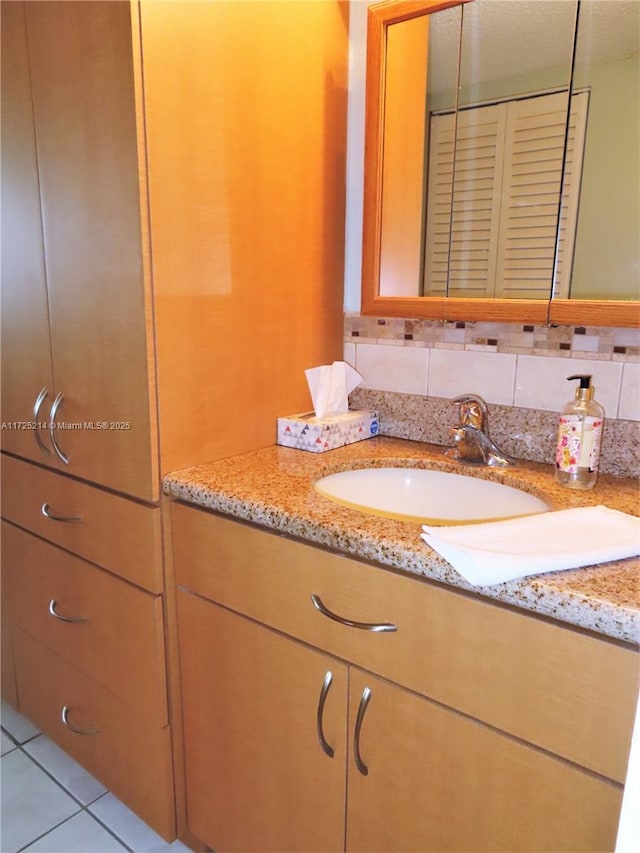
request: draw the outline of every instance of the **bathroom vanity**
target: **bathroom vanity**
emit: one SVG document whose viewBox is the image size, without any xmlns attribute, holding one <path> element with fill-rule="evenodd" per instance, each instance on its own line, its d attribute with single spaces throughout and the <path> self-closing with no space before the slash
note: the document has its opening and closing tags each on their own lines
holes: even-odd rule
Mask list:
<svg viewBox="0 0 640 853">
<path fill-rule="evenodd" d="M 460 473 L 460 467 L 442 457 L 442 448 L 381 437 L 320 455 L 275 447 L 180 472 L 165 479 L 165 492 L 171 495 L 182 689 L 189 831 L 218 850 L 606 850 L 614 847 L 638 687 L 638 560 L 630 560 L 474 589 L 419 538 L 420 525 L 371 515 L 333 503 L 313 488 L 318 477 L 347 468 L 388 465 L 433 467 Z M 554 486 L 550 467 L 525 463 L 510 471 L 476 470 L 477 474 L 534 492 L 555 508 L 600 503 L 629 512 L 637 512 L 637 491 L 634 482 L 602 477 L 593 493 L 576 495 Z"/>
</svg>

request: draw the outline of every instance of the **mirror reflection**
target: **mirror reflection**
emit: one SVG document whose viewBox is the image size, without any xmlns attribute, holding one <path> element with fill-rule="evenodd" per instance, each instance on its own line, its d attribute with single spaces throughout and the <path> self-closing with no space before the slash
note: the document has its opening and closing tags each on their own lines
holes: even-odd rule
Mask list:
<svg viewBox="0 0 640 853">
<path fill-rule="evenodd" d="M 476 0 L 464 7 L 458 105 L 455 136 L 449 267 L 446 294 L 452 297 L 549 299 L 552 284 L 561 188 L 576 9 L 576 2 L 513 2 L 509 0 Z M 450 169 L 450 155 L 433 145 L 429 155 L 429 173 Z M 427 196 L 427 255 L 425 295 L 432 295 L 433 280 L 429 273 L 432 198 Z M 454 126 L 453 115 L 430 115 L 432 128 Z M 564 224 L 564 234 L 574 223 Z"/>
<path fill-rule="evenodd" d="M 429 137 L 430 127 L 424 116 L 441 111 L 455 119 L 462 12 L 460 6 L 388 25 L 386 51 L 381 217 L 380 272 L 380 294 L 388 296 L 419 295 L 424 274 L 425 240 L 425 199 L 428 195 L 426 160 L 431 147 Z M 439 186 L 434 182 L 430 192 L 434 199 L 444 193 L 444 205 L 451 204 L 451 162 L 449 172 L 438 177 Z M 448 244 L 448 223 L 435 225 L 438 238 L 445 248 L 444 267 L 440 269 L 441 282 L 445 287 Z M 449 143 L 453 151 L 453 133 Z"/>
<path fill-rule="evenodd" d="M 587 299 L 638 299 L 638 170 L 639 133 L 638 20 L 640 5 L 635 1 L 582 0 L 573 81 L 570 73 L 578 3 L 544 0 L 474 0 L 465 5 L 389 25 L 385 69 L 379 295 L 546 300 L 550 297 Z M 564 188 L 559 219 L 560 186 Z"/>
<path fill-rule="evenodd" d="M 564 293 L 560 282 L 554 282 L 554 296 L 585 300 L 594 299 L 637 300 L 639 296 L 640 269 L 640 4 L 636 0 L 581 0 L 578 25 L 572 101 L 582 97 L 588 101 L 588 115 L 581 174 L 581 188 L 573 265 L 569 293 Z M 572 215 L 566 185 L 563 194 L 563 217 Z M 567 173 L 567 183 L 573 176 Z"/>
</svg>

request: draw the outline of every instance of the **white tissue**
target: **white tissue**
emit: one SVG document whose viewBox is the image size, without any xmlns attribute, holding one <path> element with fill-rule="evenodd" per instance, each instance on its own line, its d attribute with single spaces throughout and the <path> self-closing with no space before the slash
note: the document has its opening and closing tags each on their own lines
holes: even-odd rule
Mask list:
<svg viewBox="0 0 640 853">
<path fill-rule="evenodd" d="M 640 518 L 602 506 L 593 506 L 551 512 L 496 522 L 446 527 L 423 526 L 422 538 L 452 565 L 469 583 L 480 586 L 491 585 L 535 574 L 576 568 L 640 555 Z"/>
<path fill-rule="evenodd" d="M 332 364 L 311 368 L 305 371 L 316 417 L 324 417 L 329 414 L 344 413 L 348 411 L 348 396 L 362 380 L 362 376 L 345 361 L 337 361 Z"/>
</svg>

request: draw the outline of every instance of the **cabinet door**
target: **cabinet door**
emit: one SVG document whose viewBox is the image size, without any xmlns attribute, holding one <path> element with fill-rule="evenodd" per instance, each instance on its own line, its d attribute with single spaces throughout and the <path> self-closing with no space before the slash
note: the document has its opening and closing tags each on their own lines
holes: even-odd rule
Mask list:
<svg viewBox="0 0 640 853">
<path fill-rule="evenodd" d="M 140 190 L 130 4 L 98 1 L 26 3 L 26 18 L 38 160 L 54 372 L 57 392 L 64 395 L 58 410 L 56 435 L 70 473 L 145 499 L 158 498 L 148 366 L 151 362 L 151 332 L 146 323 L 143 246 L 140 212 Z"/>
<path fill-rule="evenodd" d="M 217 851 L 335 851 L 344 849 L 346 706 L 347 669 L 335 661 L 214 604 L 184 592 L 178 592 L 178 605 L 182 675 L 188 820 L 190 832 Z M 321 694 L 327 671 L 334 677 L 322 709 Z M 333 756 L 322 748 L 317 727 L 320 715 L 322 735 Z"/>
<path fill-rule="evenodd" d="M 566 851 L 600 851 L 613 849 L 621 800 L 620 787 L 437 704 L 383 682 L 357 670 L 350 671 L 350 719 L 355 721 L 365 686 L 372 690 L 357 741 L 367 776 L 350 759 L 348 767 L 347 851 Z"/>
<path fill-rule="evenodd" d="M 54 464 L 45 430 L 32 428 L 34 421 L 47 421 L 53 390 L 47 297 L 37 164 L 23 3 L 2 3 L 2 131 L 1 146 L 2 168 L 1 338 L 2 342 L 2 445 L 4 449 L 37 461 Z M 35 417 L 34 406 L 41 391 L 46 394 Z"/>
</svg>

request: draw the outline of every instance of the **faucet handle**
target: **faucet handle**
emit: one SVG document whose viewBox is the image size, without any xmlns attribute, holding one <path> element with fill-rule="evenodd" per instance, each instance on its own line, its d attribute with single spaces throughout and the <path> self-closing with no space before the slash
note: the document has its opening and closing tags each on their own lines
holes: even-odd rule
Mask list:
<svg viewBox="0 0 640 853">
<path fill-rule="evenodd" d="M 471 394 L 464 394 L 450 400 L 453 404 L 459 404 L 460 422 L 460 426 L 470 426 L 480 430 L 486 430 L 486 426 L 488 419 L 488 413 L 487 406 L 484 400 L 477 395 Z"/>
</svg>

